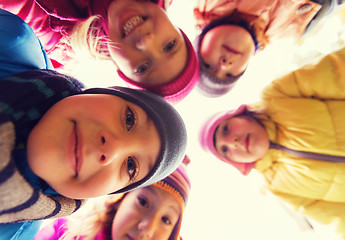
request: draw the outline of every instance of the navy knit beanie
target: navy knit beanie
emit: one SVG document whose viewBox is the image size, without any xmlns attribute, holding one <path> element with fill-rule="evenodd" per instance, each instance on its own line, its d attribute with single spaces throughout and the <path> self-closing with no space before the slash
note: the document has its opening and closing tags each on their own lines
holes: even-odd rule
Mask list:
<svg viewBox="0 0 345 240">
<path fill-rule="evenodd" d="M 184 158 L 187 140 L 186 128 L 182 119 L 178 112 L 163 98 L 151 92 L 143 90 L 139 90 L 122 87 L 112 87 L 110 88 L 96 88 L 88 89 L 82 92 L 84 94 L 108 94 L 118 96 L 139 106 L 144 109 L 154 122 L 159 132 L 161 140 L 161 150 L 158 158 L 155 164 L 149 174 L 141 180 L 125 187 L 113 193 L 114 194 L 130 191 L 140 187 L 148 186 L 170 175 L 180 164 Z"/>
</svg>

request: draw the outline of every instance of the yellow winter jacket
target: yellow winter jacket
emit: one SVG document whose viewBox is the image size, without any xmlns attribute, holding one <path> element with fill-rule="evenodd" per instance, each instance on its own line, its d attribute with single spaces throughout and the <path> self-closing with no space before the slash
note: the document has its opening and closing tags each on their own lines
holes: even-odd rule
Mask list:
<svg viewBox="0 0 345 240">
<path fill-rule="evenodd" d="M 345 156 L 345 48 L 323 58 L 319 64 L 302 68 L 272 82 L 263 92 L 263 100 L 257 107 L 263 108 L 268 117 L 264 124 L 268 132 L 271 141 L 295 150 L 315 152 L 330 155 Z M 339 233 L 345 238 L 345 163 L 336 163 L 303 158 L 290 155 L 280 150 L 271 149 L 265 157 L 256 163 L 255 168 L 264 175 L 270 191 L 290 204 L 298 211 L 321 223 L 334 225 Z"/>
</svg>

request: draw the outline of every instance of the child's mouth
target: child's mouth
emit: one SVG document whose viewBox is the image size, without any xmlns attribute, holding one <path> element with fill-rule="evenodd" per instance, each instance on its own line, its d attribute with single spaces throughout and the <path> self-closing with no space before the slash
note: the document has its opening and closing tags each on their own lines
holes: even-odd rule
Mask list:
<svg viewBox="0 0 345 240">
<path fill-rule="evenodd" d="M 133 16 L 129 18 L 128 18 L 123 25 L 122 30 L 122 36 L 125 37 L 129 35 L 136 27 L 140 25 L 146 21 L 147 17 L 139 16 Z"/>
<path fill-rule="evenodd" d="M 245 142 L 245 147 L 248 153 L 249 151 L 249 146 L 250 136 L 249 133 L 246 137 Z"/>
<path fill-rule="evenodd" d="M 128 239 L 129 240 L 135 240 L 133 237 L 128 234 L 126 235 Z"/>
</svg>

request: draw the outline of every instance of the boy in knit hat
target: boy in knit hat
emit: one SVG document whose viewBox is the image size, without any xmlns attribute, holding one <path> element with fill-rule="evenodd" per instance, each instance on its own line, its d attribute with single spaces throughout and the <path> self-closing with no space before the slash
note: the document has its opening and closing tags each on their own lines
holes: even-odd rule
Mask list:
<svg viewBox="0 0 345 240">
<path fill-rule="evenodd" d="M 183 213 L 186 206 L 191 186 L 187 173 L 186 168 L 190 161 L 187 155 L 182 164 L 170 175 L 164 179 L 144 188 L 138 189 L 125 194 L 119 198 L 107 197 L 105 205 L 103 199 L 95 204 L 93 208 L 82 215 L 78 213 L 70 217 L 56 220 L 51 224 L 39 231 L 34 240 L 54 239 L 58 239 L 63 236 L 67 238 L 75 239 L 76 238 L 85 240 L 88 239 L 92 240 L 121 239 L 125 237 L 129 239 L 146 239 L 177 240 L 182 239 L 180 235 Z"/>
<path fill-rule="evenodd" d="M 102 88 L 83 90 L 82 84 L 75 79 L 48 69 L 36 69 L 40 64 L 31 64 L 30 56 L 21 60 L 16 58 L 14 62 L 9 59 L 0 63 L 0 75 L 4 77 L 0 81 L 0 170 L 1 174 L 0 195 L 0 223 L 12 223 L 66 216 L 79 209 L 83 203 L 83 199 L 113 193 L 120 193 L 149 185 L 165 177 L 175 170 L 184 157 L 186 141 L 186 130 L 182 119 L 173 107 L 162 98 L 147 91 L 116 87 L 106 89 Z M 0 32 L 3 37 L 0 43 L 2 48 L 0 59 L 4 60 L 3 52 L 10 56 L 13 49 L 3 47 L 13 45 L 15 50 L 22 49 L 25 53 L 27 47 L 41 48 L 38 40 L 32 37 L 33 31 L 18 17 L 1 9 L 0 18 L 7 21 L 0 21 Z M 0 234 L 7 234 L 9 230 L 3 231 L 8 225 L 0 224 Z M 50 64 L 44 64 L 47 59 L 43 57 L 41 65 L 49 68 Z M 6 76 L 8 68 L 13 75 Z M 43 50 L 37 58 L 45 55 Z M 32 45 L 27 39 L 34 39 Z M 30 70 L 21 73 L 22 69 Z"/>
</svg>

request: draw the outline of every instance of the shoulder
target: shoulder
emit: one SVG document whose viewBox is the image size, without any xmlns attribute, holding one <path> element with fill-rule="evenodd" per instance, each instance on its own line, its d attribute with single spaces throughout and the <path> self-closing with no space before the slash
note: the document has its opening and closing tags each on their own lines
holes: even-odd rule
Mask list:
<svg viewBox="0 0 345 240">
<path fill-rule="evenodd" d="M 0 43 L 2 47 L 4 43 L 5 44 L 8 44 L 10 47 L 12 43 L 13 45 L 13 41 L 21 41 L 28 36 L 31 37 L 32 33 L 34 36 L 33 32 L 29 26 L 19 17 L 7 11 L 0 9 L 0 32 L 2 37 L 0 39 Z"/>
</svg>

